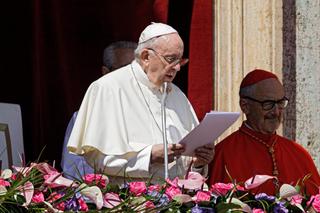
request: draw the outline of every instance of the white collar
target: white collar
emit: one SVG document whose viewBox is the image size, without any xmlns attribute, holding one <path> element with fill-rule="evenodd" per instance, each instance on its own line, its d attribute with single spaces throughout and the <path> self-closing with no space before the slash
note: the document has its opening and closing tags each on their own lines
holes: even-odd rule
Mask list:
<svg viewBox="0 0 320 213">
<path fill-rule="evenodd" d="M 162 94 L 162 87 L 160 87 L 160 89 L 154 84 L 150 81 L 147 75 L 144 71 L 139 63 L 135 60 L 131 63 L 131 65 L 133 73 L 136 78 L 138 82 L 148 87 L 150 90 L 155 91 L 160 91 Z M 167 91 L 170 92 L 172 89 L 171 82 L 170 84 L 169 82 Z"/>
</svg>

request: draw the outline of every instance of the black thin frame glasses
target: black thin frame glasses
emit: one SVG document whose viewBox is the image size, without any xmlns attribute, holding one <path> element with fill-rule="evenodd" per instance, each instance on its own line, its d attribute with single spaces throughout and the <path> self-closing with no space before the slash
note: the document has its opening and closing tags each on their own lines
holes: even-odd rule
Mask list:
<svg viewBox="0 0 320 213">
<path fill-rule="evenodd" d="M 255 102 L 260 103 L 263 110 L 268 111 L 274 109 L 276 103 L 279 109 L 284 109 L 288 106 L 289 100 L 288 98 L 284 96 L 282 99 L 278 100 L 267 100 L 261 101 L 248 96 L 245 96 L 240 98 L 248 99 Z"/>
</svg>

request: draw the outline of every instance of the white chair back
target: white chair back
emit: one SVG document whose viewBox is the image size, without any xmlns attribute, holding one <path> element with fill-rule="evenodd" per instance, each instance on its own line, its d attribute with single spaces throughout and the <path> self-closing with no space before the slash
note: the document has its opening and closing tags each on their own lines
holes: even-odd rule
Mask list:
<svg viewBox="0 0 320 213">
<path fill-rule="evenodd" d="M 0 159 L 2 162 L 1 169 L 9 168 L 13 165 L 17 166 L 21 166 L 24 159 L 24 151 L 23 136 L 22 125 L 21 110 L 19 105 L 17 104 L 0 103 Z"/>
</svg>

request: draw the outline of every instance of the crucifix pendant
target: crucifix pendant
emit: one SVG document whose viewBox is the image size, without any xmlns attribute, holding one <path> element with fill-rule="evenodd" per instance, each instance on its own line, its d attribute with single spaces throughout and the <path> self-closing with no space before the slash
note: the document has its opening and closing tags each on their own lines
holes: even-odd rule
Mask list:
<svg viewBox="0 0 320 213">
<path fill-rule="evenodd" d="M 273 147 L 269 147 L 269 153 L 273 154 L 274 152 L 274 148 Z"/>
</svg>

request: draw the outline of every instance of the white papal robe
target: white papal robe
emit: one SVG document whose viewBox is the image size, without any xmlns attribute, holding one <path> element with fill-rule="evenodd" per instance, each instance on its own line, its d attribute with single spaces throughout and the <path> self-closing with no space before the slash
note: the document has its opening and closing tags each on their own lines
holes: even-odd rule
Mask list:
<svg viewBox="0 0 320 213">
<path fill-rule="evenodd" d="M 156 163 L 150 164 L 151 149 L 153 144 L 162 144 L 161 119 L 161 101 L 162 93 L 149 81 L 147 76 L 138 63 L 135 61 L 128 65 L 102 77 L 91 84 L 87 91 L 83 100 L 72 132 L 68 144 L 68 150 L 80 155 L 84 155 L 90 165 L 110 176 L 114 176 L 123 181 L 124 171 L 128 177 L 135 178 L 149 178 L 154 174 L 154 178 L 159 177 L 164 178 L 164 165 Z M 194 111 L 188 100 L 181 90 L 173 84 L 170 84 L 171 89 L 166 98 L 166 130 L 168 143 L 177 143 L 199 123 Z M 183 156 L 169 164 L 169 176 L 172 178 L 177 176 L 181 177 L 185 174 L 192 158 Z"/>
</svg>

